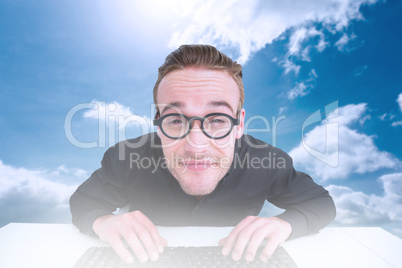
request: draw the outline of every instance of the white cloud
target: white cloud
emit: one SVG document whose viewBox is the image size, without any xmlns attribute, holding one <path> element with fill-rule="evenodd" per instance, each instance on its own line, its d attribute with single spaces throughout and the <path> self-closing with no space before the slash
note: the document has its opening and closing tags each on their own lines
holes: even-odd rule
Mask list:
<svg viewBox="0 0 402 268">
<path fill-rule="evenodd" d="M 392 232 L 397 235 L 397 236 L 402 237 L 402 228 L 395 227 L 391 229 L 391 233 Z"/>
<path fill-rule="evenodd" d="M 398 121 L 394 122 L 391 124 L 393 127 L 402 126 L 402 121 Z"/>
<path fill-rule="evenodd" d="M 363 65 L 365 66 L 362 66 L 354 70 L 353 72 L 355 76 L 359 76 L 363 74 L 368 68 L 368 65 Z"/>
<path fill-rule="evenodd" d="M 281 107 L 280 106 L 278 113 L 280 115 L 281 115 L 289 108 L 285 106 Z"/>
<path fill-rule="evenodd" d="M 293 31 L 293 33 L 291 34 L 288 46 L 288 51 L 285 57 L 286 60 L 290 61 L 289 58 L 292 57 L 300 58 L 304 61 L 310 61 L 309 53 L 310 53 L 312 46 L 308 45 L 304 47 L 304 43 L 308 40 L 316 36 L 320 36 L 318 44 L 314 47 L 320 52 L 321 52 L 325 49 L 328 44 L 325 40 L 325 36 L 323 32 L 318 30 L 314 27 L 308 27 L 303 26 L 298 29 Z M 282 64 L 282 66 L 285 67 L 285 73 L 289 73 L 292 69 L 287 68 L 287 65 Z M 299 70 L 295 70 L 297 75 Z"/>
<path fill-rule="evenodd" d="M 371 119 L 371 116 L 369 115 L 367 115 L 365 116 L 359 120 L 360 125 L 363 125 L 366 121 Z"/>
<path fill-rule="evenodd" d="M 401 93 L 398 95 L 397 102 L 399 106 L 400 111 L 402 112 L 402 93 Z"/>
<path fill-rule="evenodd" d="M 323 34 L 321 31 L 317 31 L 314 27 L 308 28 L 306 28 L 302 27 L 302 28 L 295 30 L 291 36 L 289 42 L 289 47 L 288 51 L 289 55 L 299 55 L 301 50 L 302 50 L 302 43 L 304 42 L 308 39 L 315 36 L 320 35 L 318 36 L 323 36 Z"/>
<path fill-rule="evenodd" d="M 397 101 L 396 99 L 397 104 L 398 102 L 399 108 L 402 114 L 402 94 L 401 92 L 398 96 Z M 394 123 L 393 121 L 391 125 L 394 127 L 397 127 L 402 126 L 402 121 L 395 121 Z M 391 120 L 395 118 L 395 115 L 391 115 L 390 118 Z"/>
<path fill-rule="evenodd" d="M 342 224 L 362 225 L 380 224 L 396 222 L 402 222 L 402 173 L 395 173 L 382 176 L 378 179 L 383 188 L 383 195 L 368 195 L 359 191 L 354 191 L 350 188 L 343 186 L 331 185 L 326 188 L 330 193 L 333 198 L 337 208 L 337 215 L 335 221 Z"/>
<path fill-rule="evenodd" d="M 206 43 L 214 45 L 239 62 L 245 64 L 254 54 L 275 40 L 282 40 L 289 37 L 288 50 L 277 62 L 284 68 L 286 73 L 293 72 L 298 73 L 300 67 L 295 61 L 299 60 L 310 61 L 310 51 L 314 50 L 321 52 L 331 45 L 328 36 L 342 36 L 348 30 L 348 34 L 338 42 L 338 46 L 342 47 L 354 36 L 347 28 L 351 21 L 363 19 L 360 10 L 361 6 L 375 4 L 379 0 L 292 0 L 286 1 L 264 0 L 196 0 L 192 1 L 180 0 L 162 1 L 158 0 L 140 1 L 121 0 L 116 2 L 100 1 L 96 3 L 102 16 L 99 22 L 105 24 L 103 28 L 107 29 L 117 44 L 125 43 L 140 47 L 140 51 L 147 57 L 143 60 L 149 62 L 151 58 L 155 63 L 171 49 L 175 49 L 182 44 L 197 43 Z M 156 49 L 156 43 L 161 45 Z"/>
<path fill-rule="evenodd" d="M 287 30 L 291 30 L 288 55 L 301 55 L 308 60 L 305 48 L 301 45 L 307 40 L 316 36 L 320 36 L 315 48 L 319 51 L 323 51 L 328 44 L 325 40 L 324 33 L 311 25 L 315 23 L 321 23 L 333 34 L 338 32 L 342 33 L 352 20 L 363 19 L 359 10 L 362 5 L 373 4 L 378 0 L 339 0 L 269 1 L 253 0 L 249 1 L 229 0 L 225 1 L 211 0 L 200 0 L 185 4 L 177 5 L 180 15 L 174 25 L 174 31 L 168 47 L 175 48 L 184 43 L 208 43 L 213 44 L 221 48 L 236 47 L 237 60 L 241 63 L 247 62 L 251 55 L 282 35 Z"/>
<path fill-rule="evenodd" d="M 323 35 L 322 38 L 321 38 L 316 46 L 317 51 L 320 52 L 324 51 L 325 49 L 329 44 L 327 41 L 326 42 Z"/>
<path fill-rule="evenodd" d="M 356 38 L 356 36 L 357 35 L 353 34 L 349 37 L 345 32 L 340 39 L 335 43 L 335 46 L 339 49 L 337 50 L 342 51 L 346 50 L 346 45 L 352 40 Z"/>
<path fill-rule="evenodd" d="M 120 129 L 124 129 L 128 126 L 140 126 L 146 130 L 150 129 L 152 123 L 151 119 L 145 116 L 141 116 L 133 114 L 130 108 L 120 104 L 121 103 L 115 102 L 109 103 L 101 102 L 97 100 L 93 100 L 91 103 L 91 109 L 87 110 L 83 115 L 84 118 L 88 118 L 97 120 L 108 125 L 112 127 L 116 127 Z"/>
<path fill-rule="evenodd" d="M 315 80 L 316 80 L 318 76 L 315 71 L 314 69 L 312 70 L 311 70 L 309 74 L 309 78 L 302 82 L 297 82 L 294 88 L 293 88 L 289 91 L 287 95 L 289 100 L 294 100 L 295 98 L 304 96 L 308 94 L 313 87 L 314 89 Z"/>
<path fill-rule="evenodd" d="M 72 168 L 68 168 L 61 166 L 54 170 L 34 170 L 22 168 L 18 168 L 4 164 L 0 159 L 0 209 L 2 212 L 0 216 L 0 224 L 4 224 L 10 221 L 47 222 L 54 222 L 67 221 L 70 217 L 68 201 L 71 195 L 77 187 L 79 183 L 88 178 L 88 173 L 82 169 Z"/>
<path fill-rule="evenodd" d="M 282 61 L 280 62 L 281 66 L 285 69 L 285 72 L 286 74 L 291 72 L 293 71 L 297 74 L 299 73 L 301 66 L 297 65 L 293 62 L 288 59 L 288 57 L 287 57 Z"/>
<path fill-rule="evenodd" d="M 70 109 L 70 110 L 66 116 L 64 128 L 66 137 L 71 144 L 79 148 L 90 148 L 111 146 L 120 141 L 128 139 L 130 137 L 140 136 L 150 132 L 153 128 L 152 121 L 149 117 L 137 115 L 133 114 L 130 108 L 116 102 L 107 103 L 94 100 L 90 103 L 79 104 Z M 94 137 L 97 141 L 87 142 L 83 142 L 81 137 L 76 137 L 73 132 L 73 128 L 77 126 L 81 127 L 81 133 L 83 124 L 82 120 L 78 123 L 73 123 L 74 115 L 83 109 L 82 117 L 85 119 L 89 119 L 91 127 L 86 126 L 85 131 L 91 131 L 90 135 L 97 135 Z M 152 110 L 154 111 L 154 107 L 152 106 Z M 152 112 L 150 109 L 150 115 Z M 86 124 L 89 122 L 83 122 Z"/>
<path fill-rule="evenodd" d="M 289 100 L 292 100 L 300 96 L 304 96 L 308 94 L 309 93 L 309 89 L 304 82 L 296 83 L 296 84 L 297 85 L 288 92 L 288 96 Z"/>
<path fill-rule="evenodd" d="M 384 113 L 384 114 L 378 117 L 381 121 L 384 121 L 387 115 L 387 113 Z"/>
<path fill-rule="evenodd" d="M 288 153 L 293 157 L 296 166 L 300 169 L 305 170 L 315 178 L 321 180 L 347 178 L 351 174 L 356 173 L 361 174 L 378 170 L 384 168 L 393 168 L 399 164 L 399 160 L 389 153 L 378 149 L 374 143 L 374 137 L 359 132 L 353 128 L 353 124 L 367 118 L 364 116 L 367 110 L 366 104 L 356 104 L 347 105 L 338 109 L 338 115 L 334 112 L 328 115 L 327 118 L 308 132 L 304 134 L 304 141 Z M 338 160 L 337 165 L 329 165 L 324 159 L 333 159 Z M 308 150 L 314 150 L 318 154 L 314 157 Z"/>
</svg>

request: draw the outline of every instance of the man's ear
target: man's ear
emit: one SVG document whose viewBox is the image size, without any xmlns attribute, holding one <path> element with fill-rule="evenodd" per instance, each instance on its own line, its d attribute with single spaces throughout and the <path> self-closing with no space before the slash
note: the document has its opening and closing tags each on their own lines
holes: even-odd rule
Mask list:
<svg viewBox="0 0 402 268">
<path fill-rule="evenodd" d="M 154 119 L 159 119 L 160 115 L 160 113 L 158 109 L 156 109 L 155 115 Z M 160 129 L 158 125 L 157 128 L 157 132 L 156 132 L 159 138 L 161 138 L 161 136 L 162 134 Z"/>
<path fill-rule="evenodd" d="M 239 115 L 240 120 L 240 124 L 237 126 L 236 131 L 236 139 L 237 139 L 241 138 L 244 132 L 244 128 L 245 114 L 245 110 L 246 109 L 242 108 Z"/>
</svg>

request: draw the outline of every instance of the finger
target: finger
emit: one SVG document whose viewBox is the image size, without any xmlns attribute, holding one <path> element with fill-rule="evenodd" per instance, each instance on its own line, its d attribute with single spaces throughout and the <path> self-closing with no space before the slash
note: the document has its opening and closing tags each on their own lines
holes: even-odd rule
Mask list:
<svg viewBox="0 0 402 268">
<path fill-rule="evenodd" d="M 144 227 L 143 231 L 138 234 L 137 234 L 140 239 L 141 242 L 145 248 L 151 260 L 154 261 L 158 260 L 159 256 L 159 250 L 157 246 L 155 244 L 151 236 L 146 230 Z"/>
<path fill-rule="evenodd" d="M 166 247 L 168 244 L 167 240 L 162 237 L 161 238 L 161 239 L 163 247 Z"/>
<path fill-rule="evenodd" d="M 265 220 L 261 218 L 257 218 L 241 231 L 239 234 L 233 249 L 232 256 L 233 260 L 238 261 L 241 257 L 247 245 L 255 232 L 265 225 Z M 251 256 L 247 256 L 246 260 L 251 261 Z"/>
<path fill-rule="evenodd" d="M 132 226 L 140 245 L 138 250 L 141 251 L 141 249 L 139 248 L 145 249 L 148 254 L 147 254 L 150 258 L 152 261 L 156 261 L 159 257 L 159 252 L 152 238 L 152 237 L 148 231 L 142 224 L 137 223 Z"/>
<path fill-rule="evenodd" d="M 121 231 L 121 233 L 123 237 L 129 245 L 140 262 L 146 262 L 148 259 L 148 255 L 139 239 L 134 231 L 130 229 L 126 229 Z"/>
<path fill-rule="evenodd" d="M 231 252 L 239 234 L 239 233 L 253 221 L 254 221 L 256 217 L 250 216 L 249 216 L 244 219 L 238 224 L 236 226 L 230 233 L 228 237 L 226 239 L 222 249 L 222 253 L 224 256 L 228 256 L 230 252 Z"/>
<path fill-rule="evenodd" d="M 110 240 L 109 243 L 110 245 L 116 253 L 122 260 L 128 264 L 129 264 L 133 263 L 134 259 L 133 257 L 124 245 L 119 237 L 116 236 L 115 238 Z"/>
<path fill-rule="evenodd" d="M 271 257 L 275 250 L 282 242 L 282 241 L 278 236 L 272 235 L 268 240 L 267 244 L 266 245 L 260 255 L 260 260 L 264 262 L 265 262 Z"/>
<path fill-rule="evenodd" d="M 221 246 L 222 246 L 226 243 L 227 237 L 223 238 L 218 241 L 218 245 Z"/>
<path fill-rule="evenodd" d="M 254 232 L 248 244 L 245 255 L 245 259 L 248 261 L 253 261 L 258 250 L 260 246 L 266 237 L 268 237 L 272 234 L 272 230 L 273 229 L 268 226 L 263 226 L 265 227 L 260 228 Z"/>
<path fill-rule="evenodd" d="M 160 236 L 158 231 L 156 227 L 149 218 L 142 213 L 141 212 L 138 216 L 143 225 L 147 230 L 151 236 L 155 245 L 156 246 L 159 253 L 162 253 L 165 246 L 167 245 L 167 241 Z"/>
</svg>

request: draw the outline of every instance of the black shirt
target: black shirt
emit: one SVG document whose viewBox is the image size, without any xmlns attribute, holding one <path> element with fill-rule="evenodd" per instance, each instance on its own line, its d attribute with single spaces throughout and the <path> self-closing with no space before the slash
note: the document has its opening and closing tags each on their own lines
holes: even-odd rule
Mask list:
<svg viewBox="0 0 402 268">
<path fill-rule="evenodd" d="M 212 193 L 200 199 L 185 193 L 168 169 L 163 154 L 159 137 L 154 132 L 137 138 L 121 142 L 107 150 L 102 161 L 102 167 L 94 172 L 89 179 L 82 184 L 70 198 L 70 205 L 73 223 L 83 232 L 94 235 L 92 224 L 99 216 L 112 213 L 118 208 L 128 205 L 130 211 L 141 210 L 155 225 L 170 226 L 234 226 L 249 215 L 258 215 L 266 199 L 286 212 L 276 216 L 289 222 L 292 227 L 292 238 L 317 232 L 335 218 L 335 207 L 332 199 L 324 188 L 318 185 L 306 174 L 294 170 L 292 160 L 287 154 L 279 149 L 246 135 L 236 141 L 234 157 L 231 167 Z"/>
</svg>

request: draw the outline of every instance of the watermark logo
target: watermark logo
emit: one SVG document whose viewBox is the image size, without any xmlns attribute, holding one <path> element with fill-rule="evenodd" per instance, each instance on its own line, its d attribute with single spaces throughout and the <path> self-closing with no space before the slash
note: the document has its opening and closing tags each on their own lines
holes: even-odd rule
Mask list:
<svg viewBox="0 0 402 268">
<path fill-rule="evenodd" d="M 144 134 L 151 131 L 151 121 L 148 117 L 136 115 L 131 112 L 129 108 L 123 106 L 117 103 L 109 103 L 94 101 L 89 103 L 83 103 L 76 105 L 69 110 L 65 118 L 64 129 L 66 137 L 70 143 L 79 148 L 88 149 L 97 147 L 102 148 L 116 144 L 117 142 L 127 140 L 126 133 L 127 129 L 133 126 L 140 129 L 140 133 Z M 73 133 L 73 117 L 79 113 L 83 113 L 83 117 L 97 120 L 97 136 L 96 141 L 84 142 L 78 139 Z M 144 145 L 144 140 L 136 145 L 140 146 Z"/>
<path fill-rule="evenodd" d="M 235 153 L 233 158 L 226 156 L 221 157 L 207 156 L 204 154 L 196 154 L 191 157 L 180 156 L 174 153 L 170 153 L 169 157 L 165 156 L 161 157 L 148 157 L 141 155 L 138 153 L 130 153 L 129 157 L 130 169 L 149 169 L 153 173 L 157 172 L 160 168 L 164 169 L 169 168 L 180 172 L 181 173 L 186 173 L 188 165 L 195 165 L 199 167 L 215 169 L 227 169 L 232 165 L 234 169 L 286 169 L 286 161 L 284 157 L 278 155 L 274 152 L 269 152 L 265 155 L 260 157 L 251 155 L 248 153 L 241 155 Z"/>
<path fill-rule="evenodd" d="M 126 148 L 137 148 L 144 145 L 147 141 L 148 135 L 143 135 L 157 129 L 153 127 L 151 118 L 155 118 L 155 104 L 150 106 L 149 117 L 136 115 L 131 112 L 130 109 L 114 102 L 115 103 L 108 103 L 94 101 L 89 103 L 81 103 L 71 108 L 66 115 L 64 127 L 66 137 L 70 143 L 77 147 L 85 149 L 98 147 L 100 148 L 110 146 L 120 142 L 120 159 L 124 158 Z M 317 159 L 333 167 L 339 166 L 339 127 L 336 119 L 338 116 L 338 100 L 325 106 L 324 111 L 318 110 L 313 113 L 303 122 L 301 132 L 302 144 L 305 150 L 311 155 Z M 271 138 L 271 144 L 276 148 L 278 140 L 278 130 L 280 123 L 287 119 L 285 115 L 277 117 L 273 116 L 271 123 L 266 117 L 259 115 L 255 115 L 248 118 L 244 121 L 244 134 L 259 135 L 263 134 Z M 83 114 L 83 117 L 96 119 L 98 123 L 97 128 L 97 136 L 94 141 L 86 142 L 79 140 L 73 133 L 72 128 L 74 116 L 79 113 Z M 223 140 L 213 140 L 207 144 L 198 144 L 189 138 L 192 136 L 186 136 L 186 142 L 196 148 L 198 146 L 213 146 L 220 149 L 227 147 L 234 147 L 233 139 Z M 318 150 L 315 142 L 311 143 L 306 137 L 309 135 L 308 128 L 318 123 L 323 133 L 319 139 L 325 138 L 325 141 L 320 141 L 320 145 Z M 133 126 L 141 138 L 137 139 L 135 143 L 129 141 L 126 136 L 126 130 Z M 245 142 L 253 148 L 258 149 L 268 147 L 267 143 L 255 144 L 249 140 L 249 136 L 245 136 Z M 175 146 L 182 141 L 179 140 L 172 140 L 167 144 L 163 144 L 164 148 Z M 195 127 L 192 131 L 197 132 L 201 133 L 201 129 Z M 152 144 L 155 148 L 161 145 Z M 268 163 L 267 159 L 262 165 Z"/>
<path fill-rule="evenodd" d="M 251 117 L 247 119 L 244 125 L 245 132 L 246 134 L 261 133 L 267 133 L 268 136 L 271 132 L 272 144 L 275 148 L 277 145 L 277 131 L 279 122 L 286 119 L 286 115 L 282 115 L 277 118 L 274 116 L 271 117 L 272 120 L 270 124 L 269 120 L 266 117 L 258 115 Z M 262 128 L 251 128 L 250 125 L 255 122 L 259 122 L 262 123 L 264 127 Z M 253 145 L 254 148 L 263 148 L 269 146 L 266 144 L 264 145 Z"/>
<path fill-rule="evenodd" d="M 333 167 L 337 167 L 339 163 L 339 123 L 335 120 L 338 116 L 338 100 L 325 106 L 323 116 L 320 109 L 316 111 L 307 118 L 303 124 L 302 129 L 302 144 L 306 151 L 318 160 L 323 162 Z M 324 151 L 320 151 L 309 146 L 304 132 L 307 127 L 318 122 L 322 122 L 321 127 L 325 128 L 325 132 L 324 136 L 325 138 L 324 147 Z"/>
</svg>

